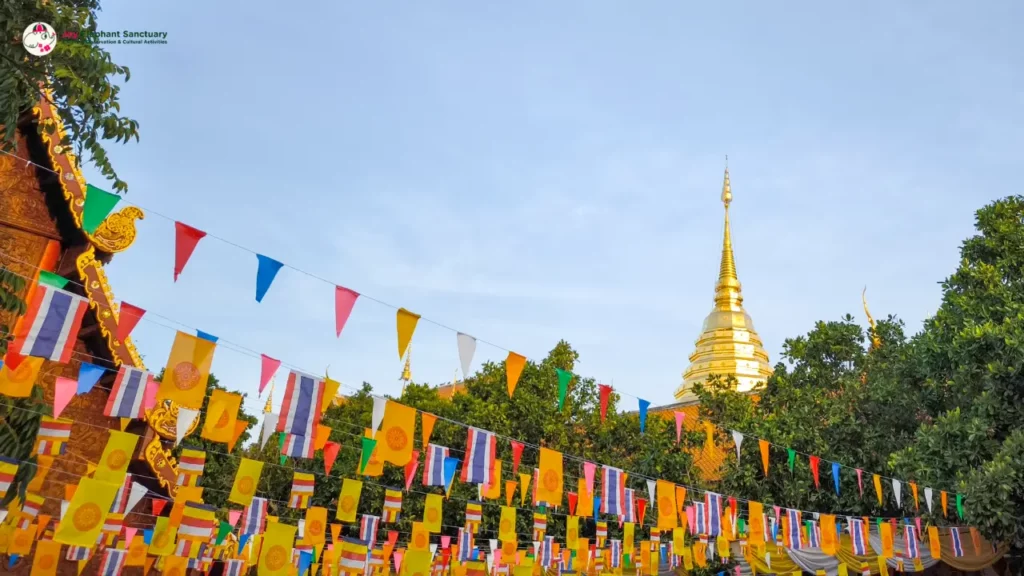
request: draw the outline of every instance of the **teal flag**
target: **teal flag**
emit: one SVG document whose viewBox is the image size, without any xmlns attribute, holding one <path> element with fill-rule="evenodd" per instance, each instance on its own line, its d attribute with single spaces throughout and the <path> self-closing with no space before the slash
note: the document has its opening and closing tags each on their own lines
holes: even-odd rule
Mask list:
<svg viewBox="0 0 1024 576">
<path fill-rule="evenodd" d="M 86 196 L 82 214 L 82 229 L 89 234 L 93 234 L 112 211 L 120 199 L 117 195 L 102 190 L 91 185 L 87 185 Z"/>
<path fill-rule="evenodd" d="M 571 380 L 573 375 L 571 372 L 556 368 L 559 384 L 559 399 L 558 407 L 560 411 L 563 409 L 565 399 L 567 395 L 568 386 Z"/>
</svg>

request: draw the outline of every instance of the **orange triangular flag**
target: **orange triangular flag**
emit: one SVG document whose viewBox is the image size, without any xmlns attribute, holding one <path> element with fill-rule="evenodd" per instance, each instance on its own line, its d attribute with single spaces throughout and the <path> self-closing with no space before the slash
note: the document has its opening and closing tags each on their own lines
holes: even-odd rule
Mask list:
<svg viewBox="0 0 1024 576">
<path fill-rule="evenodd" d="M 421 430 L 422 446 L 425 447 L 429 444 L 433 429 L 436 422 L 437 416 L 422 411 L 421 416 Z"/>
<path fill-rule="evenodd" d="M 127 427 L 131 420 L 131 418 L 120 418 L 120 427 L 121 431 L 125 431 Z"/>
<path fill-rule="evenodd" d="M 153 556 L 147 556 L 145 563 L 144 574 L 149 574 L 157 558 Z"/>
<path fill-rule="evenodd" d="M 506 505 L 511 508 L 512 505 L 513 497 L 518 483 L 516 480 L 505 480 L 505 487 Z"/>
<path fill-rule="evenodd" d="M 329 439 L 330 434 L 332 430 L 331 428 L 318 423 L 314 440 L 314 450 L 322 450 Z"/>
<path fill-rule="evenodd" d="M 509 395 L 511 399 L 513 394 L 526 363 L 526 358 L 519 354 L 509 351 L 506 361 L 507 385 Z"/>
<path fill-rule="evenodd" d="M 764 440 L 759 440 L 759 445 L 761 457 L 762 464 L 765 476 L 766 477 L 768 476 L 769 464 L 769 445 L 768 441 Z"/>
<path fill-rule="evenodd" d="M 406 351 L 414 332 L 420 316 L 403 308 L 399 308 L 397 312 L 397 327 L 398 347 L 399 359 L 404 358 Z"/>
<path fill-rule="evenodd" d="M 918 487 L 916 483 L 911 482 L 910 485 L 915 506 L 915 510 L 919 510 Z"/>
<path fill-rule="evenodd" d="M 78 486 L 77 484 L 65 484 L 65 500 L 71 501 Z"/>
<path fill-rule="evenodd" d="M 53 517 L 50 515 L 42 514 L 38 514 L 37 519 L 38 523 L 37 532 L 37 540 L 41 538 L 48 525 L 50 520 Z"/>
<path fill-rule="evenodd" d="M 229 453 L 232 452 L 240 437 L 247 429 L 248 425 L 247 421 L 240 419 L 236 421 L 236 426 L 231 441 L 228 445 L 228 449 Z"/>
<path fill-rule="evenodd" d="M 331 532 L 332 536 L 332 542 L 338 542 L 340 537 L 340 532 L 343 525 L 336 523 L 332 523 L 330 527 Z"/>
</svg>

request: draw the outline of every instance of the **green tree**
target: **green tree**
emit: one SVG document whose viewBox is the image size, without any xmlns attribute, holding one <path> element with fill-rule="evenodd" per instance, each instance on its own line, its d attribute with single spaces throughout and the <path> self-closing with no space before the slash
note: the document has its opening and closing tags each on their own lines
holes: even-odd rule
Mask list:
<svg viewBox="0 0 1024 576">
<path fill-rule="evenodd" d="M 112 180 L 114 191 L 127 192 L 127 183 L 119 178 L 106 153 L 103 141 L 127 142 L 139 137 L 138 122 L 121 115 L 118 80 L 128 81 L 130 74 L 128 68 L 114 63 L 109 53 L 97 44 L 86 41 L 97 29 L 97 12 L 101 9 L 99 0 L 62 0 L 40 1 L 2 0 L 0 4 L 0 32 L 6 40 L 0 47 L 0 148 L 13 151 L 16 141 L 16 128 L 23 115 L 45 97 L 53 103 L 66 129 L 64 145 L 72 145 L 81 158 L 83 150 L 104 177 Z M 28 25 L 37 22 L 49 23 L 60 37 L 64 32 L 78 33 L 79 41 L 59 40 L 52 53 L 38 57 L 29 54 L 21 43 L 23 32 Z M 55 125 L 40 125 L 39 129 L 54 134 Z M 48 93 L 41 92 L 40 86 L 47 86 Z"/>
</svg>

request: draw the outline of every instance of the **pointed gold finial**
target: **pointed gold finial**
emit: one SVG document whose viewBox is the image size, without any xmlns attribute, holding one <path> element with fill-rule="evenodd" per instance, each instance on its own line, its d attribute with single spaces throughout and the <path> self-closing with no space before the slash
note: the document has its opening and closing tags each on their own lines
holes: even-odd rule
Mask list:
<svg viewBox="0 0 1024 576">
<path fill-rule="evenodd" d="M 725 208 L 723 242 L 719 277 L 715 293 L 715 304 L 717 309 L 737 310 L 741 309 L 742 299 L 740 292 L 741 288 L 736 269 L 731 238 L 731 230 L 729 216 L 729 206 L 733 198 L 731 190 L 728 168 L 725 169 L 721 198 Z"/>
<path fill-rule="evenodd" d="M 732 200 L 731 186 L 730 183 L 728 167 L 728 156 L 726 156 L 726 164 L 721 199 L 727 210 Z"/>
<path fill-rule="evenodd" d="M 268 397 L 264 409 L 264 413 L 272 413 L 272 399 L 274 387 L 275 379 L 277 378 L 272 378 L 272 379 L 268 393 Z"/>
<path fill-rule="evenodd" d="M 410 349 L 407 351 L 406 358 L 401 378 L 405 382 L 410 382 L 411 380 L 410 360 L 411 354 L 411 346 Z"/>
<path fill-rule="evenodd" d="M 871 349 L 878 349 L 881 345 L 881 341 L 877 334 L 877 328 L 876 323 L 871 314 L 868 308 L 868 304 L 866 300 L 866 285 L 862 292 L 862 301 L 864 310 L 870 326 L 871 342 Z"/>
</svg>

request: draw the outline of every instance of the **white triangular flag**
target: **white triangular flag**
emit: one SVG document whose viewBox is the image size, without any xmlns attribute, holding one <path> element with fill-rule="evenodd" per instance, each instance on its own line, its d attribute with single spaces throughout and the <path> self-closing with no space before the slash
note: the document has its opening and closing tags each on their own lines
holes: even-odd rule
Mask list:
<svg viewBox="0 0 1024 576">
<path fill-rule="evenodd" d="M 769 552 L 765 552 L 765 559 L 766 565 L 769 570 L 771 569 L 771 557 Z"/>
<path fill-rule="evenodd" d="M 488 569 L 488 573 L 493 574 L 495 559 L 495 554 L 494 553 L 486 555 L 486 562 Z"/>
<path fill-rule="evenodd" d="M 373 401 L 371 432 L 373 439 L 376 433 L 379 428 L 383 418 L 387 402 L 387 399 L 382 397 L 374 396 Z"/>
<path fill-rule="evenodd" d="M 128 499 L 126 511 L 131 512 L 134 508 L 148 492 L 148 489 L 142 484 L 133 481 L 131 490 Z"/>
<path fill-rule="evenodd" d="M 179 444 L 186 435 L 198 417 L 200 411 L 182 407 L 179 407 L 178 412 L 178 416 L 176 428 L 176 441 L 175 445 Z"/>
<path fill-rule="evenodd" d="M 534 555 L 535 558 L 540 558 L 539 550 L 541 542 L 537 541 L 533 541 Z"/>
<path fill-rule="evenodd" d="M 897 502 L 897 506 L 901 508 L 901 482 L 896 479 L 892 479 L 892 484 L 895 497 Z"/>
<path fill-rule="evenodd" d="M 261 448 L 265 446 L 268 441 L 276 431 L 277 426 L 280 418 L 280 415 L 276 413 L 265 413 L 261 434 Z"/>
<path fill-rule="evenodd" d="M 933 495 L 932 488 L 929 487 L 925 487 L 924 492 L 926 500 L 929 513 L 933 512 L 932 511 L 932 499 Z"/>
<path fill-rule="evenodd" d="M 469 371 L 475 351 L 477 342 L 475 338 L 466 334 L 459 332 L 457 335 L 457 343 L 460 361 L 463 373 L 465 378 L 469 378 Z"/>
<path fill-rule="evenodd" d="M 489 543 L 492 554 L 498 547 L 498 540 L 496 539 L 489 539 Z"/>
<path fill-rule="evenodd" d="M 62 499 L 60 516 L 61 520 L 63 519 L 69 507 L 70 503 L 68 500 L 63 500 Z"/>
<path fill-rule="evenodd" d="M 3 522 L 6 518 L 8 514 L 8 510 L 0 510 L 0 524 L 4 523 Z"/>
<path fill-rule="evenodd" d="M 649 494 L 649 501 L 652 506 L 657 502 L 656 497 L 656 480 L 650 480 L 650 479 L 646 481 Z"/>
<path fill-rule="evenodd" d="M 736 450 L 737 456 L 737 463 L 740 459 L 740 455 L 741 445 L 744 439 L 744 434 L 738 431 L 732 430 L 732 435 Z"/>
<path fill-rule="evenodd" d="M 298 538 L 302 538 L 304 534 L 304 527 L 305 521 L 301 519 L 298 522 L 297 530 Z"/>
<path fill-rule="evenodd" d="M 437 549 L 439 544 L 433 543 L 430 546 L 431 557 L 431 561 L 432 563 Z"/>
</svg>

